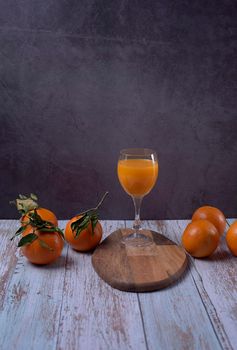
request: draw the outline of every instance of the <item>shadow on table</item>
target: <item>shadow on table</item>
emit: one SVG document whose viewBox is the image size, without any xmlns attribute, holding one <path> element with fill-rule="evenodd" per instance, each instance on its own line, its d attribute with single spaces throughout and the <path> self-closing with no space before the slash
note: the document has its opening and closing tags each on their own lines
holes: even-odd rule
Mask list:
<svg viewBox="0 0 237 350">
<path fill-rule="evenodd" d="M 66 263 L 68 267 L 68 262 L 70 265 L 70 262 L 65 255 L 61 255 L 56 261 L 49 264 L 41 265 L 34 264 L 29 261 L 25 262 L 28 264 L 32 267 L 37 269 L 44 270 L 48 270 L 61 269 L 65 267 L 65 265 Z"/>
<path fill-rule="evenodd" d="M 210 261 L 210 263 L 213 261 L 221 261 L 230 260 L 232 256 L 232 255 L 229 251 L 225 250 L 221 250 L 223 251 L 218 251 L 213 253 L 210 257 L 202 259 L 199 259 L 197 260 Z"/>
</svg>

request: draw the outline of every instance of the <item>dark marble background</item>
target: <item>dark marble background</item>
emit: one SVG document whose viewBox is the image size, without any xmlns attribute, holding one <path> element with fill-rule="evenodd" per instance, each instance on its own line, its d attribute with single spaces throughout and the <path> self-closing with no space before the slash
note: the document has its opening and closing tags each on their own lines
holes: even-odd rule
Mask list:
<svg viewBox="0 0 237 350">
<path fill-rule="evenodd" d="M 19 193 L 37 193 L 41 199 L 41 204 L 54 210 L 60 218 L 68 218 L 80 210 L 93 206 L 106 189 L 111 192 L 101 211 L 102 218 L 115 219 L 133 218 L 132 202 L 117 183 L 116 166 L 119 149 L 127 147 L 147 147 L 157 149 L 160 167 L 159 179 L 157 185 L 143 203 L 142 217 L 148 219 L 189 217 L 195 208 L 206 203 L 220 207 L 228 217 L 237 215 L 237 115 L 236 32 L 237 10 L 236 1 L 219 1 L 115 0 L 111 1 L 99 0 L 0 0 L 0 178 L 1 218 L 17 217 L 14 209 L 7 203 Z"/>
</svg>

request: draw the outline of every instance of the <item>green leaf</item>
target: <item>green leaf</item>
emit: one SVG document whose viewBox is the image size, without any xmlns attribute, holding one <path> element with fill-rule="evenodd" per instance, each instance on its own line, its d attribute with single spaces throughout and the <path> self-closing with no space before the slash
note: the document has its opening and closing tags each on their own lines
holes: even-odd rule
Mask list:
<svg viewBox="0 0 237 350">
<path fill-rule="evenodd" d="M 12 240 L 17 236 L 23 233 L 26 228 L 26 226 L 21 226 L 16 232 L 13 237 L 12 236 L 10 240 Z"/>
<path fill-rule="evenodd" d="M 77 227 L 76 232 L 76 238 L 78 237 L 80 233 L 88 227 L 90 221 L 90 217 L 88 216 L 86 216 L 83 221 L 80 225 L 80 226 Z"/>
<path fill-rule="evenodd" d="M 51 247 L 44 241 L 40 239 L 39 238 L 39 243 L 42 248 L 46 248 L 47 249 L 50 251 L 54 251 L 55 250 Z"/>
<path fill-rule="evenodd" d="M 98 221 L 98 215 L 97 213 L 99 208 L 102 204 L 105 198 L 108 194 L 108 192 L 105 192 L 105 193 L 100 201 L 97 205 L 96 207 L 89 209 L 80 213 L 80 218 L 72 223 L 71 226 L 73 233 L 75 233 L 74 238 L 77 238 L 81 231 L 88 227 L 89 223 L 91 223 L 92 231 L 92 235 L 94 235 L 94 230 Z"/>
<path fill-rule="evenodd" d="M 21 247 L 27 244 L 29 244 L 36 240 L 37 238 L 38 240 L 38 236 L 36 234 L 32 233 L 31 233 L 27 235 L 22 238 L 21 239 L 18 244 L 18 247 Z"/>
<path fill-rule="evenodd" d="M 86 213 L 80 218 L 76 221 L 71 224 L 72 231 L 75 233 L 74 237 L 77 238 L 82 231 L 87 228 L 88 225 L 90 221 L 90 216 Z"/>
<path fill-rule="evenodd" d="M 64 239 L 64 234 L 62 230 L 60 228 L 56 227 L 52 226 L 54 227 L 48 228 L 50 227 L 41 227 L 43 228 L 39 227 L 38 230 L 40 230 L 42 232 L 58 232 L 63 239 Z"/>
<path fill-rule="evenodd" d="M 55 232 L 56 231 L 55 227 L 50 228 L 46 227 L 38 227 L 38 231 L 39 230 L 42 232 Z"/>
<path fill-rule="evenodd" d="M 71 224 L 71 229 L 73 230 L 77 229 L 75 228 L 80 225 L 83 221 L 86 215 L 86 214 L 82 216 L 77 220 L 75 221 Z"/>
<path fill-rule="evenodd" d="M 98 216 L 96 213 L 92 215 L 91 218 L 92 231 L 92 235 L 94 235 L 94 230 L 98 221 Z"/>
<path fill-rule="evenodd" d="M 62 230 L 58 227 L 57 226 L 55 231 L 59 233 L 62 238 L 65 239 L 63 230 Z"/>
<path fill-rule="evenodd" d="M 28 214 L 29 219 L 32 226 L 38 228 L 36 229 L 42 232 L 53 232 L 51 233 L 57 232 L 61 235 L 64 240 L 64 236 L 63 231 L 59 228 L 53 225 L 51 222 L 43 220 L 37 212 L 36 208 L 34 211 Z"/>
<path fill-rule="evenodd" d="M 36 207 L 33 212 L 29 213 L 29 218 L 32 223 L 41 224 L 46 222 L 47 221 L 43 221 L 41 217 L 37 212 L 37 211 Z"/>
<path fill-rule="evenodd" d="M 91 223 L 92 229 L 92 235 L 94 235 L 94 230 L 98 221 L 98 216 L 96 211 L 94 210 L 90 210 L 87 212 L 81 217 L 77 220 L 75 221 L 71 224 L 71 228 L 74 234 L 74 238 L 77 238 L 82 231 L 88 227 L 89 223 Z"/>
</svg>

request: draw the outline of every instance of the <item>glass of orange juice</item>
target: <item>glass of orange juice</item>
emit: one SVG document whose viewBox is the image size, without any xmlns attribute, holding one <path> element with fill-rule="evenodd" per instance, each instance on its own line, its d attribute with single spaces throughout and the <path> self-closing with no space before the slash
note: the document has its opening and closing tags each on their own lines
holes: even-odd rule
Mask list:
<svg viewBox="0 0 237 350">
<path fill-rule="evenodd" d="M 152 239 L 144 234 L 141 228 L 140 213 L 140 209 L 143 198 L 146 195 L 151 191 L 155 184 L 158 176 L 158 162 L 156 152 L 150 149 L 142 148 L 135 148 L 133 149 L 124 149 L 120 151 L 120 153 L 117 167 L 118 177 L 121 185 L 127 194 L 131 196 L 133 200 L 135 209 L 135 218 L 133 226 L 133 232 L 122 239 L 122 243 L 133 246 L 144 246 L 152 243 Z"/>
</svg>

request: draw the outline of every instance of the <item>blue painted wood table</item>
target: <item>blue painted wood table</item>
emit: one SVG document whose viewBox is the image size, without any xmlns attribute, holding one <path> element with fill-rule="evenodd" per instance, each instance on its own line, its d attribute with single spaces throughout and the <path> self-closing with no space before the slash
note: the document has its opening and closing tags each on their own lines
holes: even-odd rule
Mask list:
<svg viewBox="0 0 237 350">
<path fill-rule="evenodd" d="M 62 257 L 52 266 L 38 267 L 27 262 L 16 247 L 16 242 L 11 242 L 9 238 L 19 225 L 16 220 L 0 220 L 0 249 L 0 350 L 17 350 L 92 349 L 132 349 L 137 350 L 154 349 L 198 349 L 237 349 L 237 259 L 229 253 L 223 236 L 220 246 L 211 258 L 202 260 L 190 258 L 188 270 L 179 281 L 168 288 L 153 293 L 128 293 L 113 289 L 101 280 L 94 271 L 91 264 L 91 255 L 78 253 L 65 246 Z M 178 244 L 187 221 L 183 220 L 171 221 L 144 221 L 144 227 L 161 232 Z M 105 237 L 117 228 L 125 225 L 130 226 L 132 222 L 116 221 L 102 221 Z M 61 220 L 60 227 L 64 227 L 66 222 Z"/>
</svg>

